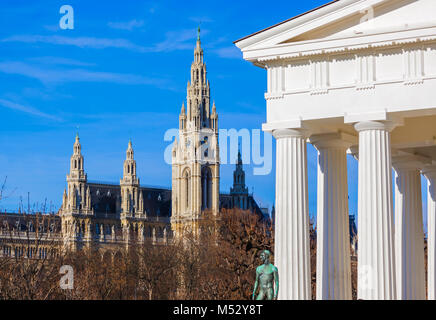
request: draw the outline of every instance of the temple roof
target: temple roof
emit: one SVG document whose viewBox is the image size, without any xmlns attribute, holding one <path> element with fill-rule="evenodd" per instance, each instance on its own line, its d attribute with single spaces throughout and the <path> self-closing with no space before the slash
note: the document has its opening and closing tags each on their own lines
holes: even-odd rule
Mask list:
<svg viewBox="0 0 436 320">
<path fill-rule="evenodd" d="M 268 27 L 256 32 L 239 39 L 233 42 L 235 45 L 236 43 L 249 38 L 253 36 L 261 33 L 270 29 L 272 29 L 278 26 L 288 22 L 296 19 L 313 12 L 330 5 L 339 1 L 340 0 L 334 0 L 325 4 L 310 10 L 298 15 L 278 23 L 272 26 Z"/>
</svg>

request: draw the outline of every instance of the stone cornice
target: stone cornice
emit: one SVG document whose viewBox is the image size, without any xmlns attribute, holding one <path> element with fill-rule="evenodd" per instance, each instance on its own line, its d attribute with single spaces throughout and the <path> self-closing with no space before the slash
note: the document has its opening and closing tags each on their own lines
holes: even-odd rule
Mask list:
<svg viewBox="0 0 436 320">
<path fill-rule="evenodd" d="M 258 49 L 255 51 L 262 51 L 262 58 L 251 57 L 247 56 L 246 59 L 261 65 L 266 65 L 271 62 L 279 60 L 284 61 L 300 60 L 328 54 L 337 55 L 337 54 L 356 53 L 360 51 L 366 51 L 376 49 L 398 48 L 404 46 L 404 44 L 430 43 L 436 41 L 436 26 L 427 30 L 430 32 L 418 35 L 399 37 L 397 33 L 390 35 L 382 34 L 378 40 L 378 35 L 367 36 L 369 41 L 363 42 L 361 38 L 351 38 L 337 39 L 325 41 L 319 41 L 312 43 L 293 43 L 267 48 Z M 272 55 L 267 55 L 268 50 L 272 50 L 276 53 Z M 281 51 L 285 52 L 282 54 L 276 54 Z M 370 40 L 373 36 L 373 41 Z M 291 53 L 288 51 L 294 51 Z"/>
<path fill-rule="evenodd" d="M 398 171 L 410 171 L 421 170 L 425 165 L 430 164 L 431 164 L 431 159 L 426 157 L 416 155 L 408 154 L 399 154 L 397 155 L 392 155 L 392 166 Z"/>
</svg>

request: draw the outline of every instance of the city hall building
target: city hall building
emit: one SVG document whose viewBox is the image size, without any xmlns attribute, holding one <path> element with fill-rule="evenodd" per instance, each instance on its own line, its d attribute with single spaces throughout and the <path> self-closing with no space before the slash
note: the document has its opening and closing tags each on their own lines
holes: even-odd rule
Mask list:
<svg viewBox="0 0 436 320">
<path fill-rule="evenodd" d="M 220 165 L 218 135 L 218 114 L 215 105 L 210 103 L 210 88 L 199 34 L 198 36 L 187 89 L 187 102 L 182 106 L 179 118 L 179 137 L 175 140 L 172 152 L 172 188 L 147 187 L 140 185 L 132 142 L 128 142 L 123 169 L 123 175 L 118 184 L 113 184 L 89 181 L 85 169 L 85 161 L 79 136 L 76 136 L 70 163 L 70 171 L 66 178 L 67 186 L 63 194 L 62 205 L 56 215 L 25 215 L 18 213 L 0 213 L 0 255 L 9 256 L 43 258 L 49 254 L 50 246 L 54 243 L 62 243 L 75 250 L 87 247 L 101 248 L 115 252 L 121 248 L 127 248 L 133 243 L 165 244 L 169 238 L 180 235 L 187 229 L 197 232 L 200 223 L 206 210 L 216 216 L 220 210 L 237 208 L 250 211 L 262 217 L 269 216 L 267 210 L 260 208 L 246 186 L 242 159 L 239 151 L 233 176 L 233 186 L 228 193 L 220 193 Z"/>
</svg>

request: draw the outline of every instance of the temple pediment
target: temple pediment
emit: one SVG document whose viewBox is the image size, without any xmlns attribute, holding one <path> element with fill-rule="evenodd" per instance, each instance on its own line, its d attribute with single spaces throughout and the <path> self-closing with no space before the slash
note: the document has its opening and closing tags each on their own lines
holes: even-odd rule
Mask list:
<svg viewBox="0 0 436 320">
<path fill-rule="evenodd" d="M 432 0 L 341 0 L 332 2 L 301 15 L 234 42 L 244 53 L 262 50 L 268 50 L 272 48 L 295 46 L 296 52 L 314 48 L 313 43 L 319 44 L 319 48 L 341 45 L 342 39 L 342 46 L 377 41 L 377 35 L 393 33 L 398 37 L 407 38 L 412 35 L 426 37 L 424 36 L 434 34 L 432 28 L 436 28 L 436 21 L 433 16 L 436 9 L 436 1 Z M 246 58 L 257 56 L 247 53 Z"/>
</svg>

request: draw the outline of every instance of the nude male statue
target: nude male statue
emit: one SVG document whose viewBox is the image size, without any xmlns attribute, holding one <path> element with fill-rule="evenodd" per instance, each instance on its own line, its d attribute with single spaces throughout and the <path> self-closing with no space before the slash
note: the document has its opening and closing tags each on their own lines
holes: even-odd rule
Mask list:
<svg viewBox="0 0 436 320">
<path fill-rule="evenodd" d="M 264 264 L 256 268 L 256 280 L 253 291 L 252 298 L 254 300 L 258 286 L 259 288 L 259 293 L 256 300 L 264 300 L 265 298 L 268 300 L 276 300 L 277 298 L 279 287 L 278 268 L 271 264 L 269 259 L 271 254 L 269 250 L 265 250 L 261 252 L 260 257 Z M 275 284 L 275 292 L 274 289 L 274 282 Z"/>
</svg>

